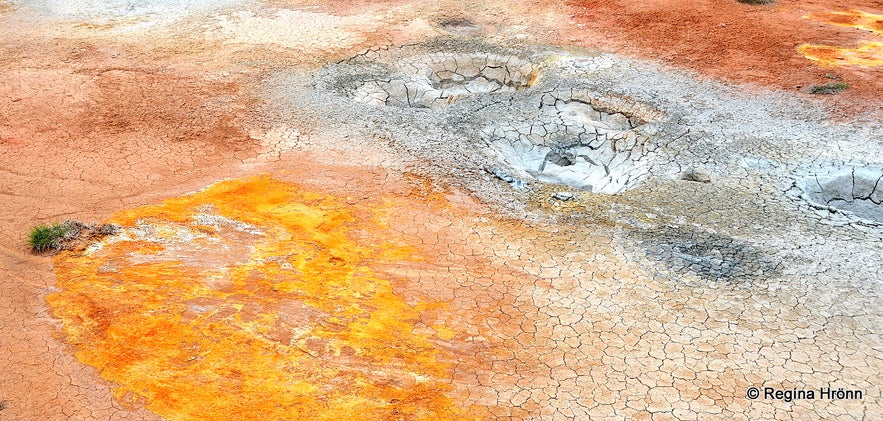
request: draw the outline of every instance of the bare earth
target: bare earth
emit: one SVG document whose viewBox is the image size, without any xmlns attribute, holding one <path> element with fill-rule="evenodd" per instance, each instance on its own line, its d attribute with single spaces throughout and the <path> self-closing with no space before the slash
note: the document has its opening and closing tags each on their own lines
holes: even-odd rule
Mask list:
<svg viewBox="0 0 883 421">
<path fill-rule="evenodd" d="M 642 419 L 883 419 L 883 283 L 883 7 L 875 0 L 782 0 L 763 6 L 724 1 L 613 0 L 533 1 L 206 1 L 96 2 L 0 1 L 0 420 L 491 419 L 535 420 Z M 115 223 L 120 232 L 58 255 L 35 255 L 26 244 L 30 227 L 68 220 Z M 765 397 L 764 387 L 782 391 L 814 391 L 814 398 Z M 842 93 L 820 96 L 809 89 L 841 81 L 849 87 Z M 823 387 L 862 392 L 852 399 L 821 398 Z"/>
</svg>

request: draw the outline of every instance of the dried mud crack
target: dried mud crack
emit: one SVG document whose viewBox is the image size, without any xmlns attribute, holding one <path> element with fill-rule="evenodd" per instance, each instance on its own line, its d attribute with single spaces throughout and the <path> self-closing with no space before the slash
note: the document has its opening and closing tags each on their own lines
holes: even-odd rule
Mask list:
<svg viewBox="0 0 883 421">
<path fill-rule="evenodd" d="M 880 85 L 875 2 L 856 0 L 856 11 L 838 11 L 836 2 L 799 0 L 766 8 L 701 0 L 684 7 L 654 0 L 430 2 L 118 1 L 0 0 L 0 361 L 0 419 L 21 420 L 517 420 L 882 419 L 883 290 L 878 269 L 883 265 L 883 126 L 874 87 Z M 827 387 L 851 391 L 850 399 L 769 398 L 763 390 L 816 392 Z M 31 252 L 27 235 L 36 226 L 59 238 L 51 256 Z M 837 79 L 851 88 L 837 95 L 805 95 L 798 88 Z"/>
<path fill-rule="evenodd" d="M 524 89 L 532 85 L 537 77 L 537 72 L 529 62 L 512 57 L 476 53 L 464 55 L 437 53 L 429 56 L 412 58 L 398 64 L 400 74 L 390 75 L 389 79 L 368 81 L 350 94 L 355 100 L 369 104 L 404 107 L 429 108 L 447 105 L 463 97 L 477 94 L 499 92 L 509 92 Z"/>
<path fill-rule="evenodd" d="M 883 172 L 880 168 L 860 167 L 824 175 L 817 175 L 804 181 L 801 187 L 803 198 L 818 207 L 836 212 L 842 212 L 873 224 L 883 224 L 883 186 L 880 182 L 883 177 Z"/>
<path fill-rule="evenodd" d="M 578 68 L 569 63 L 561 63 L 560 53 L 550 49 L 516 50 L 475 41 L 442 40 L 423 45 L 368 53 L 326 68 L 318 79 L 319 90 L 312 95 L 336 94 L 360 103 L 418 109 L 413 111 L 371 109 L 368 115 L 379 115 L 375 120 L 413 126 L 417 137 L 425 145 L 453 135 L 461 138 L 438 151 L 424 151 L 434 161 L 443 154 L 467 154 L 456 165 L 462 169 L 499 168 L 517 177 L 564 185 L 591 192 L 616 193 L 633 187 L 649 176 L 655 164 L 666 165 L 653 154 L 666 139 L 676 137 L 678 128 L 672 119 L 646 102 L 621 94 L 594 89 L 590 75 L 567 73 Z M 443 50 L 423 55 L 407 56 L 410 51 Z M 402 131 L 389 126 L 390 133 Z M 461 53 L 449 53 L 444 50 L 465 51 Z"/>
</svg>

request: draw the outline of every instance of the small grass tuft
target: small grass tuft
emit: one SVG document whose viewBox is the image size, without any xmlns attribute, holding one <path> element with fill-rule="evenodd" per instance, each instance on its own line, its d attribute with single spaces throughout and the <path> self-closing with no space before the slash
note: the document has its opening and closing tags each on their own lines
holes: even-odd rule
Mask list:
<svg viewBox="0 0 883 421">
<path fill-rule="evenodd" d="M 51 251 L 56 252 L 63 250 L 75 250 L 101 238 L 117 234 L 121 230 L 119 226 L 112 224 L 87 224 L 77 221 L 69 220 L 61 223 L 50 225 L 42 225 L 32 228 L 29 237 L 28 242 L 34 252 L 43 253 Z"/>
<path fill-rule="evenodd" d="M 774 0 L 738 0 L 739 2 L 744 4 L 759 5 L 763 5 L 770 4 L 774 2 Z"/>
<path fill-rule="evenodd" d="M 68 234 L 69 228 L 64 224 L 54 224 L 52 225 L 40 225 L 32 229 L 29 235 L 29 244 L 34 252 L 39 253 L 43 253 L 52 250 L 60 250 L 62 245 L 61 242 Z"/>
<path fill-rule="evenodd" d="M 814 85 L 809 88 L 808 92 L 812 94 L 820 94 L 825 95 L 836 94 L 844 91 L 848 89 L 849 85 L 844 82 L 833 82 L 829 83 L 820 85 Z"/>
</svg>

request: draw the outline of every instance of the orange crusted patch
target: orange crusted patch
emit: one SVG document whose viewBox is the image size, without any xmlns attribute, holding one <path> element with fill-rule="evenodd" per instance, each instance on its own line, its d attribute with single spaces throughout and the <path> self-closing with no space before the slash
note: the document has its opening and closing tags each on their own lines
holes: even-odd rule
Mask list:
<svg viewBox="0 0 883 421">
<path fill-rule="evenodd" d="M 805 44 L 798 47 L 799 51 L 807 58 L 825 66 L 832 67 L 850 65 L 865 67 L 883 66 L 883 42 L 871 41 L 863 41 L 856 47 L 840 47 L 823 45 Z M 857 10 L 851 10 L 842 12 L 830 12 L 807 15 L 805 18 L 834 25 L 861 29 L 870 31 L 878 35 L 883 35 L 883 15 L 876 15 Z"/>
<path fill-rule="evenodd" d="M 379 198 L 374 206 L 356 208 L 336 198 L 267 177 L 222 181 L 197 193 L 120 213 L 112 221 L 123 226 L 123 233 L 81 254 L 63 253 L 54 258 L 60 291 L 47 298 L 82 362 L 97 367 L 103 377 L 120 385 L 116 393 L 119 400 L 143 400 L 149 409 L 166 418 L 177 420 L 230 419 L 474 419 L 479 408 L 464 408 L 448 396 L 451 367 L 436 342 L 456 335 L 449 328 L 416 329 L 422 310 L 446 306 L 443 302 L 405 300 L 394 292 L 392 284 L 374 269 L 405 261 L 419 262 L 423 259 L 415 249 L 389 238 L 382 206 L 390 206 L 390 198 Z"/>
</svg>

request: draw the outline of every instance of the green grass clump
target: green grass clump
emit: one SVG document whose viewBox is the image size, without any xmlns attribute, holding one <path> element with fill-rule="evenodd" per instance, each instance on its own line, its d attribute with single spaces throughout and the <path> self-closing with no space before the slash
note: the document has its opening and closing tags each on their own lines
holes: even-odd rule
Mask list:
<svg viewBox="0 0 883 421">
<path fill-rule="evenodd" d="M 842 92 L 848 89 L 849 85 L 844 82 L 834 82 L 825 84 L 821 85 L 815 85 L 809 88 L 809 93 L 814 94 L 825 94 L 823 95 L 836 94 Z"/>
<path fill-rule="evenodd" d="M 32 229 L 30 233 L 28 242 L 33 251 L 39 253 L 43 253 L 52 249 L 61 249 L 61 240 L 67 236 L 69 229 L 65 224 L 54 224 L 52 225 L 40 225 Z"/>
<path fill-rule="evenodd" d="M 116 235 L 121 227 L 113 224 L 86 224 L 72 219 L 61 223 L 50 225 L 42 225 L 32 228 L 28 238 L 28 242 L 34 252 L 39 253 L 50 251 L 58 252 L 62 250 L 73 250 L 87 242 L 97 240 L 110 235 Z"/>
</svg>

